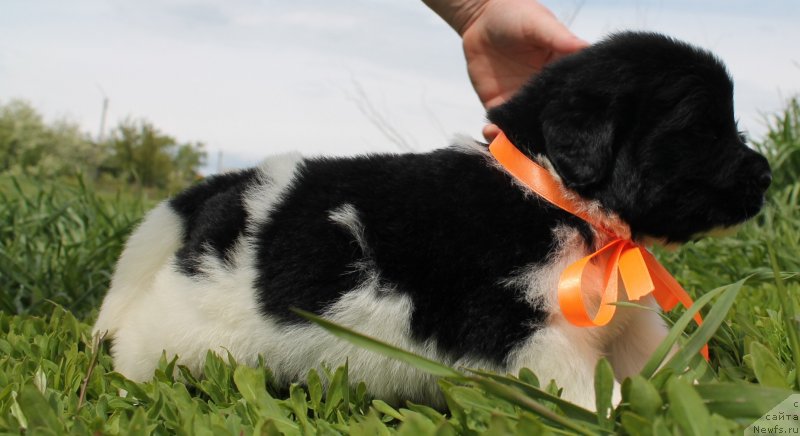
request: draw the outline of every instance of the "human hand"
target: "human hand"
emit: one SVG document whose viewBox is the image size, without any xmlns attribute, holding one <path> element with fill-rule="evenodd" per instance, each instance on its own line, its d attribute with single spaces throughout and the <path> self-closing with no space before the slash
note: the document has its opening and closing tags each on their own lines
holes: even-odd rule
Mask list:
<svg viewBox="0 0 800 436">
<path fill-rule="evenodd" d="M 536 72 L 549 62 L 585 47 L 589 44 L 575 36 L 544 6 L 533 0 L 489 0 L 478 15 L 464 30 L 462 36 L 469 77 L 482 103 L 487 109 L 503 103 Z M 496 125 L 486 125 L 482 134 L 490 141 L 500 132 Z"/>
<path fill-rule="evenodd" d="M 457 2 L 450 0 L 425 0 L 429 5 L 462 36 L 464 50 L 469 77 L 484 107 L 488 109 L 504 102 L 512 95 L 535 73 L 548 63 L 589 45 L 570 32 L 554 15 L 549 9 L 534 0 L 477 0 Z M 500 131 L 495 125 L 488 125 L 482 131 L 489 142 Z"/>
</svg>

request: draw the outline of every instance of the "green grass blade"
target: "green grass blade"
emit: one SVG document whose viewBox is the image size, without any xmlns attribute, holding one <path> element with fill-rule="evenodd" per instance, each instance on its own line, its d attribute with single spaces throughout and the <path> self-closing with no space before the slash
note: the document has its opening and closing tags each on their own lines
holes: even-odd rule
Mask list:
<svg viewBox="0 0 800 436">
<path fill-rule="evenodd" d="M 658 391 L 652 382 L 639 375 L 635 375 L 624 380 L 622 386 L 623 402 L 627 403 L 632 411 L 651 422 L 657 415 L 661 410 L 663 405 L 663 401 Z"/>
<path fill-rule="evenodd" d="M 567 401 L 546 391 L 524 382 L 517 379 L 480 370 L 468 369 L 467 370 L 478 375 L 521 390 L 528 396 L 533 398 L 550 402 L 559 407 L 568 417 L 590 423 L 596 422 L 596 417 L 595 413 Z"/>
<path fill-rule="evenodd" d="M 687 381 L 681 378 L 673 377 L 667 384 L 667 396 L 670 402 L 669 411 L 682 430 L 684 434 L 694 436 L 701 436 L 713 434 L 710 414 L 701 397 Z"/>
<path fill-rule="evenodd" d="M 788 389 L 789 387 L 786 382 L 787 375 L 783 367 L 773 353 L 765 346 L 756 341 L 750 342 L 750 356 L 753 370 L 760 384 L 771 387 L 784 388 Z"/>
<path fill-rule="evenodd" d="M 596 364 L 594 381 L 595 393 L 595 402 L 597 410 L 597 421 L 600 426 L 607 430 L 613 430 L 614 424 L 613 412 L 614 408 L 612 401 L 614 382 L 614 375 L 613 370 L 609 362 L 605 358 L 601 358 Z"/>
<path fill-rule="evenodd" d="M 771 236 L 767 238 L 767 246 L 770 262 L 774 275 L 775 284 L 778 291 L 782 295 L 782 300 L 786 303 L 783 308 L 783 320 L 795 367 L 795 387 L 800 389 L 800 332 L 800 322 L 797 315 L 794 300 L 789 293 L 782 278 L 775 250 L 772 243 L 772 229 L 767 230 Z"/>
<path fill-rule="evenodd" d="M 766 387 L 752 384 L 740 383 L 709 383 L 696 385 L 695 389 L 704 401 L 710 412 L 742 422 L 749 423 L 761 417 L 772 408 L 796 392 L 785 389 Z"/>
<path fill-rule="evenodd" d="M 722 294 L 705 318 L 702 325 L 691 335 L 687 341 L 675 355 L 665 364 L 664 368 L 670 368 L 678 372 L 683 371 L 689 364 L 692 358 L 699 353 L 703 346 L 709 342 L 719 327 L 724 321 L 738 294 L 747 278 L 722 288 Z M 693 306 L 692 309 L 700 310 Z M 687 313 L 691 312 L 687 309 Z"/>
<path fill-rule="evenodd" d="M 711 291 L 701 297 L 678 319 L 670 330 L 667 336 L 657 348 L 640 373 L 644 377 L 648 379 L 652 377 L 685 329 L 693 319 L 694 314 L 711 301 L 716 296 L 724 291 L 726 287 L 722 287 Z"/>
<path fill-rule="evenodd" d="M 416 368 L 436 376 L 447 377 L 454 377 L 458 378 L 464 376 L 460 372 L 443 364 L 427 358 L 401 349 L 397 347 L 379 340 L 357 332 L 332 322 L 306 311 L 294 308 L 293 307 L 292 311 L 298 315 L 318 325 L 333 335 L 366 349 L 404 362 Z"/>
<path fill-rule="evenodd" d="M 589 429 L 584 425 L 578 423 L 554 412 L 544 405 L 535 401 L 518 390 L 506 385 L 487 378 L 479 377 L 470 377 L 469 380 L 490 393 L 537 415 L 576 433 L 584 435 L 593 435 L 598 433 Z"/>
</svg>

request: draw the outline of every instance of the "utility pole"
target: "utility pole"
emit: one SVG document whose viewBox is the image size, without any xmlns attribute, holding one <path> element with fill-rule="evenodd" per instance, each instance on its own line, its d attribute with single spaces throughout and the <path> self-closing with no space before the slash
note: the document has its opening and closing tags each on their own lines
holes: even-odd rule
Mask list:
<svg viewBox="0 0 800 436">
<path fill-rule="evenodd" d="M 97 140 L 98 143 L 102 143 L 104 139 L 106 120 L 108 108 L 109 100 L 105 93 L 103 89 L 100 85 L 96 85 L 103 97 L 102 111 L 101 115 L 100 126 L 98 135 Z"/>
</svg>

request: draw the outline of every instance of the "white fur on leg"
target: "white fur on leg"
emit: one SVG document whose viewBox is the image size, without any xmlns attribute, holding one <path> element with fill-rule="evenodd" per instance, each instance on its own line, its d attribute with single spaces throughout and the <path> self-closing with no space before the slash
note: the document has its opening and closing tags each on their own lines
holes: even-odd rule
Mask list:
<svg viewBox="0 0 800 436">
<path fill-rule="evenodd" d="M 573 326 L 560 315 L 552 315 L 550 324 L 538 331 L 524 343 L 513 351 L 509 359 L 508 371 L 515 375 L 521 368 L 526 367 L 532 370 L 544 385 L 552 379 L 563 389 L 562 397 L 583 407 L 595 410 L 594 375 L 595 366 L 602 354 L 594 342 L 592 334 L 585 328 Z"/>
<path fill-rule="evenodd" d="M 608 357 L 615 372 L 616 378 L 620 380 L 639 373 L 658 346 L 668 334 L 668 329 L 659 313 L 642 308 L 618 307 L 616 317 L 624 321 L 617 337 L 609 344 Z M 654 309 L 658 307 L 654 297 L 648 295 L 635 303 Z"/>
<path fill-rule="evenodd" d="M 93 329 L 93 334 L 108 333 L 110 339 L 117 330 L 120 320 L 124 318 L 134 302 L 151 288 L 157 274 L 166 265 L 180 245 L 182 234 L 182 227 L 180 218 L 169 206 L 168 202 L 162 202 L 145 216 L 142 222 L 129 238 L 117 264 L 110 288 L 102 304 L 98 319 Z"/>
<path fill-rule="evenodd" d="M 619 381 L 615 380 L 614 381 L 612 393 L 612 402 L 611 404 L 615 407 L 617 406 L 622 402 L 621 384 Z"/>
<path fill-rule="evenodd" d="M 259 314 L 252 287 L 255 279 L 254 258 L 254 244 L 244 238 L 237 241 L 232 251 L 232 265 L 223 265 L 213 256 L 206 256 L 199 266 L 207 276 L 197 280 L 179 273 L 174 265 L 174 254 L 180 247 L 184 231 L 181 219 L 166 201 L 148 214 L 140 226 L 130 237 L 117 266 L 110 289 L 102 305 L 94 333 L 108 332 L 108 338 L 113 340 L 112 352 L 116 370 L 135 380 L 150 379 L 163 349 L 170 355 L 181 355 L 181 362 L 199 373 L 208 348 L 224 354 L 220 347 L 225 347 L 244 363 L 256 363 L 258 353 L 253 351 L 269 330 L 262 328 L 263 316 Z M 297 167 L 302 161 L 300 154 L 292 153 L 269 158 L 260 165 L 258 183 L 250 187 L 245 195 L 245 204 L 253 225 L 265 222 L 284 190 L 290 185 Z"/>
</svg>

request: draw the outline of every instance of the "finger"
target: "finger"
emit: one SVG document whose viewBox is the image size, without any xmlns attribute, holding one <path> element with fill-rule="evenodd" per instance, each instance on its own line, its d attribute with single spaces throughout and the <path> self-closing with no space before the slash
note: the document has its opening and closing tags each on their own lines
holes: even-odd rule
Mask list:
<svg viewBox="0 0 800 436">
<path fill-rule="evenodd" d="M 514 92 L 502 92 L 502 93 L 486 100 L 483 104 L 486 109 L 490 109 L 494 107 L 498 106 L 505 102 Z"/>
<path fill-rule="evenodd" d="M 569 33 L 569 36 L 559 37 L 553 41 L 553 47 L 554 51 L 562 53 L 572 53 L 579 50 L 584 48 L 590 45 L 590 43 L 578 37 L 571 33 Z"/>
<path fill-rule="evenodd" d="M 489 124 L 483 127 L 482 133 L 487 142 L 492 142 L 496 136 L 501 132 L 498 126 L 494 124 Z"/>
<path fill-rule="evenodd" d="M 570 42 L 563 42 L 559 47 L 561 48 L 553 48 L 552 55 L 548 62 L 552 62 L 569 55 L 590 45 L 591 44 L 573 35 L 573 40 Z"/>
</svg>

